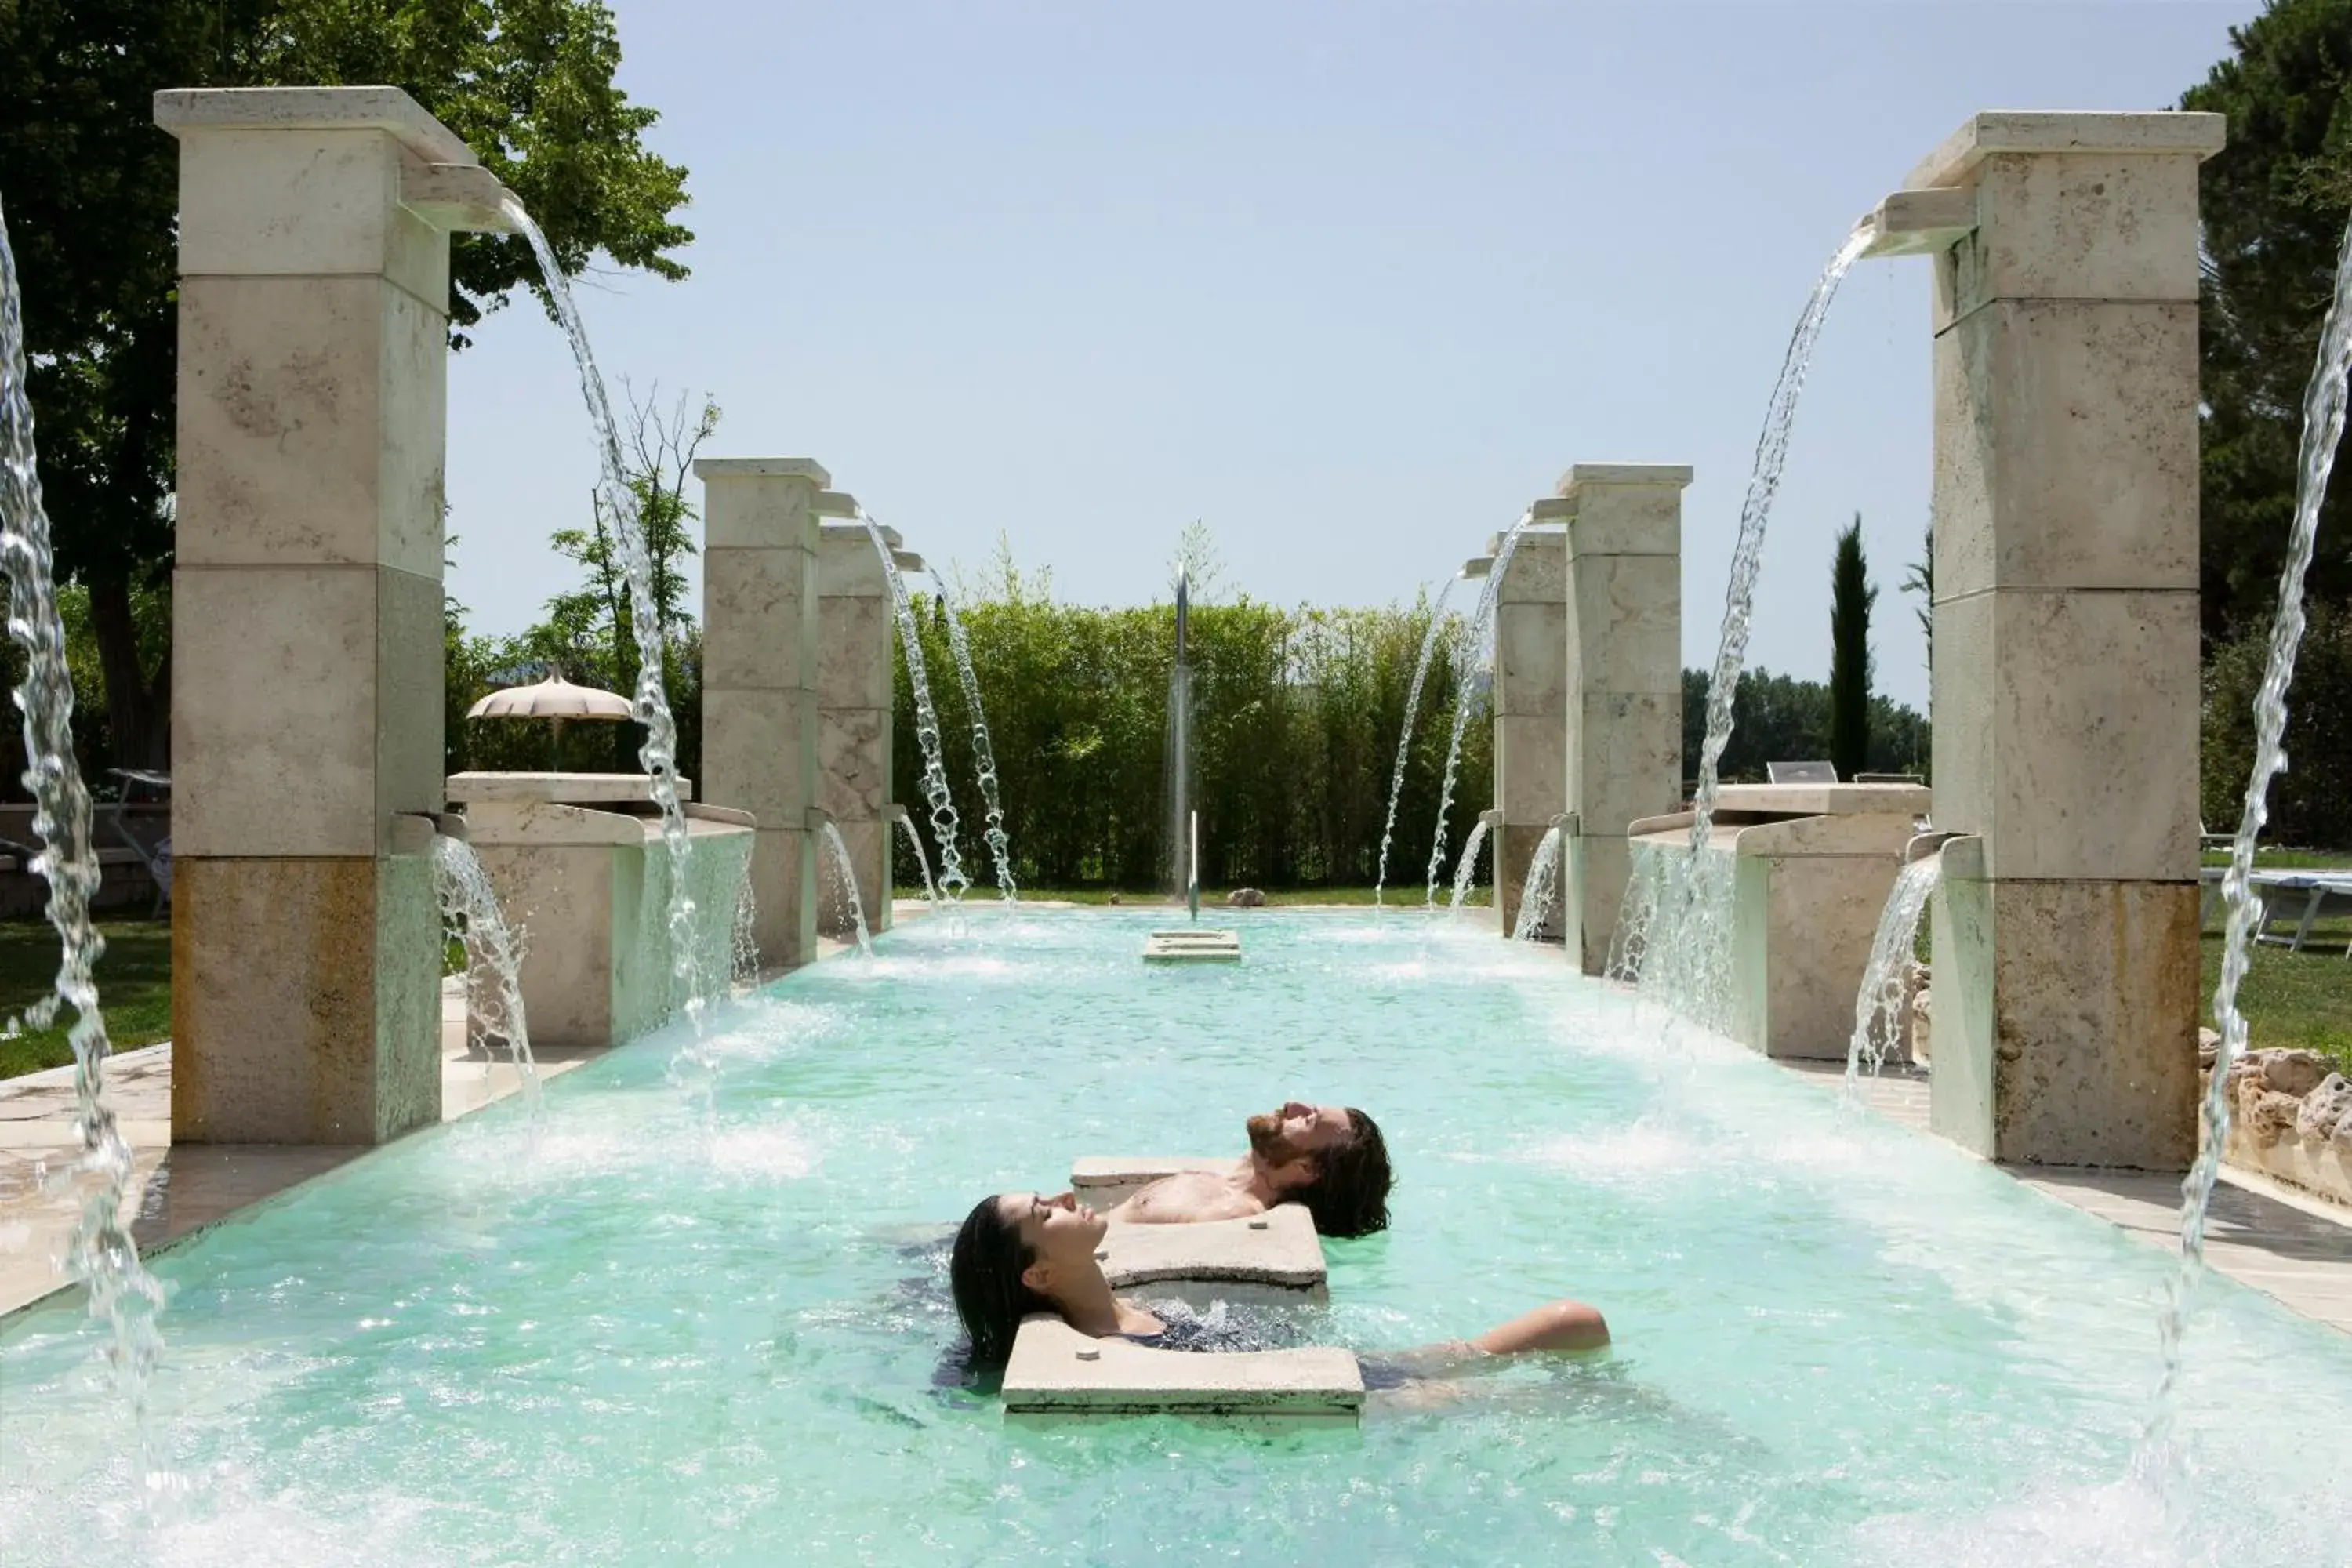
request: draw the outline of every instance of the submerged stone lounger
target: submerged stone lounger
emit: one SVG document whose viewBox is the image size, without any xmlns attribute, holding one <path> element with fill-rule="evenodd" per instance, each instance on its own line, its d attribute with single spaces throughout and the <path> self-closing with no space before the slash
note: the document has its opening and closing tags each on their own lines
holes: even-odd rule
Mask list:
<svg viewBox="0 0 2352 1568">
<path fill-rule="evenodd" d="M 1148 963 L 1237 962 L 1243 957 L 1239 935 L 1236 931 L 1195 928 L 1154 931 L 1148 937 L 1142 958 Z"/>
<path fill-rule="evenodd" d="M 1202 1307 L 1216 1300 L 1280 1304 L 1327 1300 L 1327 1272 L 1321 1246 L 1306 1208 L 1286 1203 L 1258 1217 L 1189 1224 L 1111 1223 L 1097 1253 L 1107 1280 L 1115 1290 L 1177 1300 Z"/>
<path fill-rule="evenodd" d="M 1322 1348 L 1228 1353 L 1207 1353 L 1152 1349 L 1122 1340 L 1094 1340 L 1079 1333 L 1055 1316 L 1028 1317 L 1020 1328 L 1001 1388 L 1007 1417 L 1072 1417 L 1156 1414 L 1356 1421 L 1363 1400 L 1364 1385 L 1355 1355 L 1344 1350 Z"/>
<path fill-rule="evenodd" d="M 1158 1158 L 1108 1156 L 1087 1156 L 1074 1161 L 1070 1174 L 1071 1190 L 1081 1201 L 1099 1209 L 1114 1206 L 1150 1183 L 1173 1174 L 1190 1172 L 1224 1173 L 1235 1167 L 1234 1158 Z"/>
</svg>

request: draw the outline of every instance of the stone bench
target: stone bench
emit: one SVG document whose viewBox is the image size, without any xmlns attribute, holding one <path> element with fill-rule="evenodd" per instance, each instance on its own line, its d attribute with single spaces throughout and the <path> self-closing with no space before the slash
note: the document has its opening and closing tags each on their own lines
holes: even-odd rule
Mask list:
<svg viewBox="0 0 2352 1568">
<path fill-rule="evenodd" d="M 1147 1184 L 1171 1175 L 1191 1172 L 1222 1173 L 1234 1168 L 1235 1159 L 1090 1156 L 1075 1160 L 1070 1173 L 1070 1189 L 1079 1200 L 1099 1210 L 1116 1206 Z"/>
<path fill-rule="evenodd" d="M 1260 1216 L 1191 1224 L 1111 1223 L 1097 1254 L 1112 1289 L 1158 1299 L 1171 1298 L 1203 1310 L 1217 1300 L 1258 1304 L 1296 1304 L 1328 1300 L 1328 1276 L 1319 1239 L 1305 1207 L 1285 1203 Z"/>
<path fill-rule="evenodd" d="M 1357 1358 L 1344 1349 L 1318 1348 L 1228 1353 L 1206 1353 L 1153 1349 L 1118 1339 L 1096 1340 L 1079 1333 L 1055 1315 L 1034 1315 L 1023 1321 L 1001 1387 L 1007 1419 L 1062 1419 L 1137 1415 L 1179 1415 L 1207 1417 L 1356 1422 L 1365 1391 Z"/>
</svg>

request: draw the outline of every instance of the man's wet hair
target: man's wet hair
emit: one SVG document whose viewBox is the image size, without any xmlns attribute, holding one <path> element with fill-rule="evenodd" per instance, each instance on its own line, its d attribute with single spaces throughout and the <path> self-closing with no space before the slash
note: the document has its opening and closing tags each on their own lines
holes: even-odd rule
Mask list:
<svg viewBox="0 0 2352 1568">
<path fill-rule="evenodd" d="M 1329 1237 L 1357 1237 L 1382 1231 L 1389 1226 L 1387 1200 L 1394 1180 L 1381 1129 L 1367 1113 L 1352 1107 L 1347 1110 L 1351 1131 L 1346 1141 L 1316 1155 L 1317 1173 L 1313 1182 L 1290 1195 L 1308 1208 L 1318 1234 Z"/>
</svg>

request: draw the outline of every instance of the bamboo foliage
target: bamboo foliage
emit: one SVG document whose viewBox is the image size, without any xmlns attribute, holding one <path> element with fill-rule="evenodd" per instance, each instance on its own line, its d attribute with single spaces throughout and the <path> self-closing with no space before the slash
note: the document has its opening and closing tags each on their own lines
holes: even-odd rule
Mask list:
<svg viewBox="0 0 2352 1568">
<path fill-rule="evenodd" d="M 1203 886 L 1306 887 L 1372 882 L 1404 700 L 1430 608 L 1286 609 L 1244 598 L 1192 609 L 1195 803 Z M 1173 605 L 1107 609 L 1061 604 L 1008 576 L 958 607 L 970 638 L 996 756 L 1016 873 L 1024 886 L 1155 888 L 1167 863 L 1164 818 L 1166 706 L 1172 661 Z M 1432 836 L 1456 673 L 1452 644 L 1433 661 L 1399 816 L 1396 865 L 1418 866 Z M 933 675 L 950 778 L 964 822 L 980 820 L 969 721 L 959 689 Z M 1449 837 L 1457 844 L 1491 795 L 1491 727 L 1482 696 L 1467 735 Z M 927 821 L 904 657 L 898 660 L 894 772 L 900 801 Z M 950 668 L 944 619 L 934 597 L 918 599 L 927 668 Z"/>
</svg>

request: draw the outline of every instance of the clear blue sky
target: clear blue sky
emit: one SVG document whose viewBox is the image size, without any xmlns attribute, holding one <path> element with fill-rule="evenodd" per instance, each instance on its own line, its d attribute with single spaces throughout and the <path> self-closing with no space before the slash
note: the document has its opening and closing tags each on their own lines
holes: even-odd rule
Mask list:
<svg viewBox="0 0 2352 1568">
<path fill-rule="evenodd" d="M 711 454 L 811 456 L 935 563 L 983 566 L 1000 533 L 1069 601 L 1136 604 L 1160 595 L 1178 530 L 1197 516 L 1213 531 L 1231 586 L 1277 602 L 1384 604 L 1450 572 L 1576 461 L 1685 461 L 1685 663 L 1709 663 L 1750 451 L 1789 331 L 1814 275 L 1853 222 L 1974 110 L 2167 108 L 2213 63 L 2257 2 L 1637 4 L 770 4 L 758 0 L 618 0 L 626 90 L 663 113 L 651 144 L 689 169 L 692 279 L 592 279 L 583 306 L 607 377 L 715 395 L 726 413 Z M 1766 557 L 1751 661 L 1811 677 L 1826 673 L 1831 534 L 1859 510 L 1881 595 L 1874 630 L 1880 689 L 1925 706 L 1920 639 L 1896 583 L 1919 550 L 1930 472 L 1927 262 L 1866 262 L 1846 284 L 1815 364 Z M 560 336 L 529 302 L 494 318 L 451 369 L 449 469 L 457 593 L 481 630 L 519 630 L 569 572 L 544 540 L 583 517 L 594 458 Z"/>
</svg>

